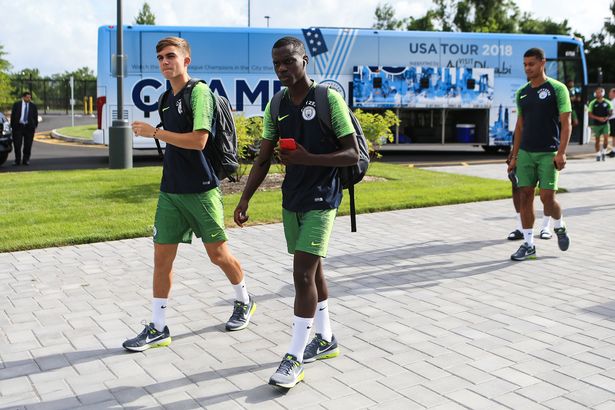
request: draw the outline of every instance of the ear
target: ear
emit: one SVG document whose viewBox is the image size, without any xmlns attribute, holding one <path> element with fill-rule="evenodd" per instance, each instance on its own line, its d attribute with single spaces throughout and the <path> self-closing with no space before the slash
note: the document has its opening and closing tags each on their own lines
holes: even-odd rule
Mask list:
<svg viewBox="0 0 615 410">
<path fill-rule="evenodd" d="M 184 66 L 187 67 L 191 62 L 191 58 L 190 56 L 186 56 L 185 58 L 184 56 Z"/>
</svg>

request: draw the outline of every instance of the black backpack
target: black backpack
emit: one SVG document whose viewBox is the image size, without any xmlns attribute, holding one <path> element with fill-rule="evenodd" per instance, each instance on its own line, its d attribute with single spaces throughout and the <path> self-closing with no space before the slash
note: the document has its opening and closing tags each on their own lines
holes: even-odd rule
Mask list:
<svg viewBox="0 0 615 410">
<path fill-rule="evenodd" d="M 225 97 L 214 94 L 215 105 L 214 110 L 214 122 L 212 132 L 203 152 L 211 161 L 212 166 L 220 182 L 225 178 L 233 182 L 238 181 L 237 172 L 239 166 L 239 162 L 237 152 L 237 137 L 235 124 L 230 103 Z M 203 80 L 193 78 L 188 81 L 182 92 L 183 105 L 190 120 L 193 121 L 193 116 L 191 98 L 193 88 L 200 82 L 205 83 Z M 158 111 L 161 122 L 162 120 L 162 108 L 170 90 L 166 90 L 158 99 Z M 155 139 L 158 151 L 161 157 L 163 155 L 159 140 Z M 162 127 L 162 121 L 157 127 Z"/>
<path fill-rule="evenodd" d="M 351 231 L 356 233 L 356 213 L 354 193 L 354 185 L 360 182 L 366 174 L 370 161 L 368 145 L 364 134 L 360 124 L 352 111 L 348 106 L 348 110 L 355 132 L 359 153 L 359 159 L 356 165 L 337 168 L 343 189 L 348 189 L 350 202 Z M 331 112 L 328 99 L 328 86 L 316 84 L 315 89 L 315 95 L 316 109 L 321 128 L 325 134 L 330 136 L 335 139 L 336 144 L 340 146 L 339 141 L 335 138 L 331 118 Z M 284 95 L 284 90 L 279 90 L 273 97 L 270 102 L 270 115 L 276 127 L 281 102 Z"/>
</svg>

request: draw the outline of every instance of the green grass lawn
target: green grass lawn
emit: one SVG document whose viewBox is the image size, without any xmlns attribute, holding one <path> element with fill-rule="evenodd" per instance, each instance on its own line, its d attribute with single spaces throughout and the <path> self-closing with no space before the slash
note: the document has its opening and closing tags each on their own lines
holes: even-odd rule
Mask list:
<svg viewBox="0 0 615 410">
<path fill-rule="evenodd" d="M 65 136 L 87 140 L 92 140 L 93 134 L 97 128 L 97 124 L 92 125 L 84 125 L 72 127 L 66 127 L 58 129 L 57 132 Z"/>
<path fill-rule="evenodd" d="M 146 167 L 124 170 L 42 171 L 3 174 L 0 192 L 0 252 L 94 242 L 151 235 L 153 221 L 162 167 Z M 375 163 L 370 166 L 369 175 L 386 178 L 386 181 L 363 182 L 356 187 L 356 207 L 361 213 L 499 199 L 510 197 L 510 182 L 441 173 L 391 164 Z M 250 204 L 250 225 L 281 221 L 281 191 L 256 192 Z M 240 194 L 225 195 L 225 217 L 228 228 L 234 226 L 232 214 Z M 348 202 L 345 198 L 339 211 L 341 215 L 348 214 Z"/>
</svg>

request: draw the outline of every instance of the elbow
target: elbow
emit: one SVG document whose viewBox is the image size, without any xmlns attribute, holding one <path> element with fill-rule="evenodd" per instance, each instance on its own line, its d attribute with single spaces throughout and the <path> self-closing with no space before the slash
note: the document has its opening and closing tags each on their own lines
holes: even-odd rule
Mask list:
<svg viewBox="0 0 615 410">
<path fill-rule="evenodd" d="M 204 150 L 208 140 L 209 134 L 210 133 L 206 133 L 199 135 L 199 137 L 200 138 L 196 139 L 197 143 L 197 147 L 196 148 L 200 150 Z"/>
</svg>

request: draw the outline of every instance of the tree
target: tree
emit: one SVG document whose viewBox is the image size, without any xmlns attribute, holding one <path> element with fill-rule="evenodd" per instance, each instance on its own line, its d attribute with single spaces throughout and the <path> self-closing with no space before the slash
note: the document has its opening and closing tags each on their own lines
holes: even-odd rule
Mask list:
<svg viewBox="0 0 615 410">
<path fill-rule="evenodd" d="M 378 150 L 379 146 L 387 142 L 392 142 L 394 137 L 391 128 L 400 124 L 400 120 L 394 112 L 390 110 L 386 110 L 383 114 L 377 113 L 371 113 L 356 109 L 354 113 L 361 126 L 368 144 L 370 156 L 380 157 Z"/>
<path fill-rule="evenodd" d="M 602 71 L 602 83 L 611 83 L 615 82 L 615 12 L 615 0 L 610 5 L 611 16 L 604 24 L 600 32 L 592 34 L 590 38 L 584 41 L 584 45 L 587 53 L 586 58 L 588 69 L 588 73 L 589 81 L 598 83 L 600 80 L 598 72 L 599 66 Z"/>
<path fill-rule="evenodd" d="M 387 30 L 396 30 L 402 28 L 404 22 L 396 19 L 395 16 L 395 11 L 391 5 L 387 3 L 383 5 L 378 5 L 375 11 L 375 15 L 376 21 L 372 27 L 376 29 Z"/>
<path fill-rule="evenodd" d="M 134 21 L 134 24 L 139 25 L 154 25 L 156 24 L 155 20 L 156 18 L 147 2 L 144 2 L 142 8 L 139 12 Z"/>
<path fill-rule="evenodd" d="M 434 7 L 421 17 L 412 16 L 406 19 L 395 19 L 395 11 L 391 5 L 387 4 L 378 7 L 375 12 L 376 22 L 373 27 L 392 29 L 400 29 L 430 31 L 436 30 L 447 31 L 476 32 L 536 33 L 545 34 L 569 34 L 571 30 L 566 19 L 560 23 L 547 18 L 546 20 L 534 18 L 530 12 L 521 13 L 514 0 L 433 0 Z M 615 34 L 615 24 L 612 32 Z"/>
<path fill-rule="evenodd" d="M 8 53 L 4 51 L 4 46 L 0 44 L 0 110 L 7 109 L 12 104 L 13 100 L 11 93 L 13 87 L 12 87 L 8 71 L 13 67 L 10 63 L 5 57 Z"/>
</svg>

